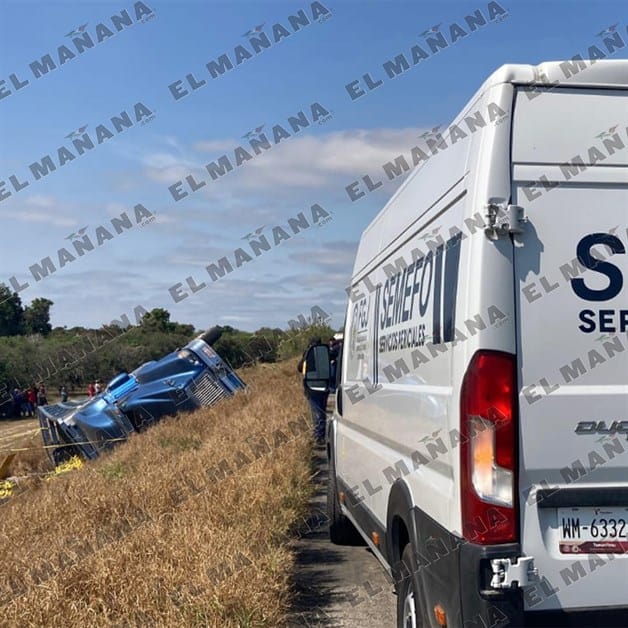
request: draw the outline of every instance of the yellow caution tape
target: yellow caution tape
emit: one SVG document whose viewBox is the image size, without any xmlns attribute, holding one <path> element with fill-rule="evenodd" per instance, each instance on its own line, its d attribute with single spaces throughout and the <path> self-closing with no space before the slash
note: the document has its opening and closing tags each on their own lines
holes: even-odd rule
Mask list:
<svg viewBox="0 0 628 628">
<path fill-rule="evenodd" d="M 128 437 L 120 437 L 118 438 L 113 438 L 100 440 L 96 442 L 87 441 L 72 443 L 62 443 L 54 445 L 44 445 L 29 447 L 14 448 L 0 449 L 0 454 L 14 452 L 20 452 L 44 449 L 54 449 L 66 447 L 72 447 L 76 445 L 94 445 L 98 444 L 121 441 L 126 441 Z"/>
<path fill-rule="evenodd" d="M 26 432 L 8 433 L 0 437 L 0 441 L 17 440 L 28 437 L 42 430 L 38 427 L 27 431 Z"/>
<path fill-rule="evenodd" d="M 60 475 L 76 469 L 82 468 L 85 463 L 79 456 L 73 456 L 73 457 L 57 466 L 53 471 L 40 473 L 33 473 L 22 476 L 18 479 L 23 479 L 29 477 L 44 477 L 46 481 L 50 480 Z M 0 480 L 0 500 L 7 499 L 12 496 L 17 485 L 15 481 L 7 479 L 8 480 Z"/>
</svg>

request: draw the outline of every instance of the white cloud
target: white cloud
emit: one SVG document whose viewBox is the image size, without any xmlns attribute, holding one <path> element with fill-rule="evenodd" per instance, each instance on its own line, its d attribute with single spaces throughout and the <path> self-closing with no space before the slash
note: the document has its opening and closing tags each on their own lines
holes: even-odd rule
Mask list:
<svg viewBox="0 0 628 628">
<path fill-rule="evenodd" d="M 158 224 L 177 224 L 180 222 L 176 217 L 159 212 L 153 212 L 154 215 Z"/>
<path fill-rule="evenodd" d="M 75 226 L 78 224 L 76 220 L 59 216 L 55 216 L 45 212 L 39 212 L 25 209 L 17 212 L 13 211 L 5 212 L 1 215 L 6 218 L 12 218 L 19 221 L 33 223 L 43 223 L 57 226 L 70 227 Z"/>
<path fill-rule="evenodd" d="M 220 316 L 220 321 L 231 322 L 249 322 L 254 321 L 254 317 L 250 316 L 240 316 L 230 315 Z"/>
<path fill-rule="evenodd" d="M 191 147 L 195 150 L 201 152 L 213 152 L 218 151 L 223 152 L 231 150 L 234 148 L 234 141 L 232 140 L 222 139 L 224 140 L 219 140 L 201 141 L 196 143 Z"/>
<path fill-rule="evenodd" d="M 236 187 L 241 196 L 243 189 L 249 192 L 279 190 L 287 188 L 319 188 L 349 183 L 351 178 L 380 171 L 383 164 L 395 159 L 400 154 L 408 155 L 409 150 L 422 142 L 419 136 L 424 129 L 417 128 L 338 131 L 316 136 L 308 135 L 294 136 L 257 155 L 252 150 L 248 151 L 254 158 L 236 167 L 233 151 L 237 146 L 248 147 L 244 140 L 220 140 L 200 142 L 193 145 L 194 154 L 182 158 L 170 153 L 154 153 L 144 158 L 145 174 L 149 179 L 168 185 L 184 180 L 191 173 L 197 181 L 207 181 L 207 185 L 202 188 L 202 193 L 212 195 L 231 187 Z M 224 153 L 234 165 L 234 170 L 213 182 L 205 169 L 205 164 L 220 158 Z M 214 153 L 209 156 L 199 155 L 199 151 Z"/>
<path fill-rule="evenodd" d="M 118 217 L 122 213 L 128 211 L 128 206 L 122 204 L 122 203 L 113 202 L 108 204 L 104 207 L 108 215 Z"/>
<path fill-rule="evenodd" d="M 167 195 L 166 187 L 192 173 L 198 181 L 207 181 L 207 185 L 180 204 L 146 205 L 158 219 L 141 230 L 149 240 L 134 240 L 134 257 L 129 257 L 130 245 L 108 248 L 106 259 L 95 256 L 86 269 L 98 298 L 88 305 L 84 301 L 85 277 L 70 269 L 29 290 L 29 299 L 39 293 L 53 297 L 55 321 L 98 325 L 133 309 L 140 302 L 148 309 L 159 306 L 170 309 L 173 319 L 205 327 L 222 320 L 251 330 L 263 325 L 285 327 L 288 321 L 316 304 L 333 315 L 336 325 L 343 321 L 346 298 L 344 289 L 349 281 L 356 243 L 348 233 L 345 240 L 327 241 L 327 235 L 282 244 L 281 250 L 212 283 L 203 267 L 247 243 L 241 238 L 258 227 L 283 224 L 287 218 L 307 209 L 315 201 L 325 202 L 325 195 L 344 195 L 344 186 L 365 174 L 379 175 L 382 165 L 420 143 L 420 129 L 381 129 L 329 132 L 315 136 L 299 135 L 272 147 L 219 180 L 212 182 L 203 165 L 239 145 L 245 140 L 217 140 L 184 147 L 176 138 L 162 138 L 152 152 L 139 151 L 138 157 L 146 175 Z M 63 226 L 67 233 L 88 222 L 84 206 L 69 206 L 52 197 L 37 196 L 9 207 L 22 220 L 39 220 Z M 207 287 L 176 304 L 167 289 L 189 275 L 197 282 L 207 282 Z M 100 219 L 129 211 L 129 207 L 109 198 L 98 206 Z M 20 261 L 15 270 L 22 270 L 32 263 L 30 257 Z M 107 269 L 102 276 L 93 273 L 100 265 Z M 60 246 L 56 239 L 49 247 L 52 252 Z M 125 273 L 133 268 L 134 276 Z"/>
<path fill-rule="evenodd" d="M 418 142 L 419 129 L 379 129 L 336 132 L 321 136 L 304 136 L 290 139 L 245 165 L 269 174 L 277 172 L 287 179 L 291 179 L 293 174 L 342 175 L 362 174 L 378 168 L 401 153 L 405 153 Z"/>
<path fill-rule="evenodd" d="M 38 195 L 33 195 L 26 198 L 25 202 L 35 207 L 48 208 L 55 206 L 55 200 L 52 196 Z"/>
<path fill-rule="evenodd" d="M 166 152 L 158 152 L 156 153 L 150 153 L 143 158 L 143 161 L 146 166 L 150 168 L 165 169 L 171 167 L 175 167 L 180 166 L 188 168 L 198 168 L 198 162 L 193 162 Z"/>
<path fill-rule="evenodd" d="M 60 202 L 53 197 L 41 195 L 32 195 L 12 204 L 16 209 L 10 209 L 0 210 L 0 216 L 4 219 L 12 219 L 20 222 L 35 223 L 41 223 L 54 226 L 67 227 L 77 226 L 78 221 L 65 213 L 60 206 Z"/>
<path fill-rule="evenodd" d="M 207 266 L 209 257 L 207 254 L 200 257 L 196 257 L 188 255 L 173 255 L 165 259 L 169 265 L 175 265 L 192 266 L 203 267 Z"/>
</svg>

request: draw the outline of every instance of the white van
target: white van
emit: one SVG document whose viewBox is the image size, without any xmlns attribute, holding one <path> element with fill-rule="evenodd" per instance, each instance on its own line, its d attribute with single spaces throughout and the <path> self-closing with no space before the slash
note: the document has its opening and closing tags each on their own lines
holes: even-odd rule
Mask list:
<svg viewBox="0 0 628 628">
<path fill-rule="evenodd" d="M 503 66 L 489 77 L 447 131 L 412 153 L 419 165 L 362 235 L 353 269 L 336 411 L 328 429 L 330 534 L 333 542 L 350 542 L 357 530 L 397 584 L 399 626 L 488 626 L 558 625 L 564 621 L 593 625 L 628 625 L 628 71 L 628 60 L 572 61 Z"/>
</svg>

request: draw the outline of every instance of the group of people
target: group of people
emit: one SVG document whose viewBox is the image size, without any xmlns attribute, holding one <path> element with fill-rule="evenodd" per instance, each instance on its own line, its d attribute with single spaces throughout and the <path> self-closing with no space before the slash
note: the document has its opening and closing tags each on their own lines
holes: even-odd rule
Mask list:
<svg viewBox="0 0 628 628">
<path fill-rule="evenodd" d="M 308 346 L 298 364 L 298 369 L 303 377 L 305 395 L 310 405 L 312 413 L 314 438 L 317 444 L 321 445 L 325 444 L 327 416 L 327 402 L 329 393 L 336 391 L 336 379 L 338 367 L 341 363 L 342 347 L 343 340 L 333 337 L 328 340 L 329 358 L 329 382 L 325 390 L 311 390 L 305 384 L 306 373 L 312 369 L 312 365 L 307 365 L 311 355 L 310 350 L 314 347 L 322 345 L 321 337 L 314 337 L 310 341 Z"/>
<path fill-rule="evenodd" d="M 38 385 L 34 384 L 27 389 L 14 388 L 11 392 L 11 405 L 10 410 L 12 418 L 31 417 L 35 416 L 37 407 L 48 405 L 48 401 L 46 385 L 42 383 Z M 90 383 L 87 391 L 90 398 L 95 396 L 104 391 L 104 386 L 102 380 L 98 379 Z M 68 391 L 65 385 L 59 386 L 59 397 L 61 402 L 68 402 Z"/>
<path fill-rule="evenodd" d="M 38 386 L 35 384 L 28 388 L 23 390 L 15 387 L 11 393 L 12 403 L 12 416 L 15 418 L 26 417 L 30 417 L 34 416 L 37 406 L 43 406 L 48 404 L 46 387 L 43 383 Z M 65 391 L 65 399 L 67 400 L 67 393 L 64 386 L 60 387 Z"/>
</svg>

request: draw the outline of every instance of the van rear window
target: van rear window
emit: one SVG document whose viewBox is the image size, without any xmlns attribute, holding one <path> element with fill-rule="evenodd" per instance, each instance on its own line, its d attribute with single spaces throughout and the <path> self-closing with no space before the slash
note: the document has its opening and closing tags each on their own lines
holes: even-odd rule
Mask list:
<svg viewBox="0 0 628 628">
<path fill-rule="evenodd" d="M 628 165 L 628 129 L 626 123 L 626 112 L 628 108 L 628 90 L 556 88 L 540 90 L 520 87 L 517 91 L 513 126 L 512 155 L 514 163 L 546 164 L 581 163 L 587 166 L 607 166 Z"/>
</svg>

